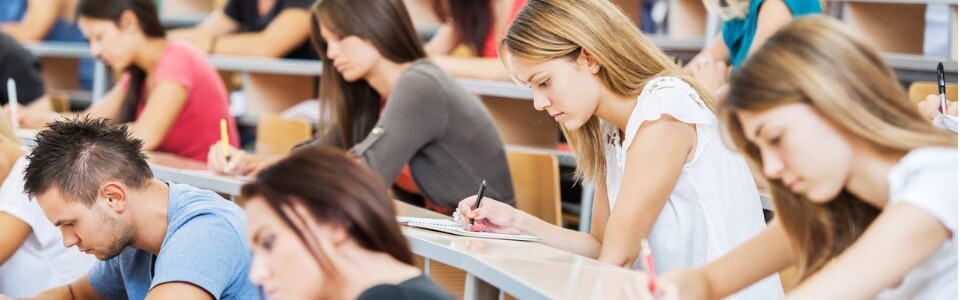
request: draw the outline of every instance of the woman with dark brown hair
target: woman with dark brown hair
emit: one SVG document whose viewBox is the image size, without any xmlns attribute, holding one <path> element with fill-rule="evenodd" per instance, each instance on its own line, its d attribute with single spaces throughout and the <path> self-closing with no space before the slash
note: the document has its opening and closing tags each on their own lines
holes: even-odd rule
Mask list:
<svg viewBox="0 0 960 300">
<path fill-rule="evenodd" d="M 439 212 L 450 213 L 464 196 L 470 194 L 483 179 L 489 183 L 487 192 L 513 204 L 514 196 L 502 140 L 489 113 L 481 103 L 445 72 L 428 59 L 401 0 L 319 0 L 312 8 L 312 40 L 323 63 L 323 75 L 320 80 L 320 102 L 327 119 L 321 121 L 322 133 L 310 144 L 333 145 L 351 152 L 372 168 L 384 182 L 395 182 L 399 192 L 418 195 L 412 203 L 421 203 Z M 216 172 L 232 174 L 250 174 L 280 158 L 248 155 L 233 148 L 227 161 L 218 143 L 211 147 L 209 153 L 209 168 Z"/>
<path fill-rule="evenodd" d="M 297 150 L 285 159 L 259 173 L 255 181 L 242 187 L 242 195 L 249 199 L 246 205 L 249 238 L 254 254 L 250 275 L 253 282 L 262 286 L 271 299 L 449 299 L 453 297 L 443 291 L 413 266 L 413 255 L 397 223 L 392 202 L 386 193 L 386 188 L 372 171 L 357 162 L 340 150 L 328 147 L 310 147 Z"/>
</svg>

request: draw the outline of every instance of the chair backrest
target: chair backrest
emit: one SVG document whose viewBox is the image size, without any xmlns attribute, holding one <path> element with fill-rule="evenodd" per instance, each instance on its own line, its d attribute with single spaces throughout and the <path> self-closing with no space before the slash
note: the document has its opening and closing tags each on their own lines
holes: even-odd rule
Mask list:
<svg viewBox="0 0 960 300">
<path fill-rule="evenodd" d="M 908 91 L 911 102 L 918 103 L 926 99 L 928 95 L 939 93 L 937 82 L 919 81 L 911 83 Z M 958 96 L 958 85 L 954 83 L 946 83 L 946 99 L 956 101 Z"/>
<path fill-rule="evenodd" d="M 62 91 L 51 91 L 49 98 L 51 110 L 55 112 L 62 113 L 70 112 L 70 105 L 69 98 L 68 94 Z"/>
<path fill-rule="evenodd" d="M 559 164 L 556 155 L 547 153 L 525 152 L 513 150 L 508 150 L 507 155 L 517 206 L 521 210 L 552 224 L 562 226 L 561 211 L 560 184 Z"/>
<path fill-rule="evenodd" d="M 255 146 L 255 152 L 259 154 L 280 154 L 289 153 L 292 147 L 311 138 L 312 130 L 311 124 L 307 121 L 295 119 L 285 119 L 275 115 L 264 115 L 259 118 L 257 129 L 257 138 Z"/>
</svg>

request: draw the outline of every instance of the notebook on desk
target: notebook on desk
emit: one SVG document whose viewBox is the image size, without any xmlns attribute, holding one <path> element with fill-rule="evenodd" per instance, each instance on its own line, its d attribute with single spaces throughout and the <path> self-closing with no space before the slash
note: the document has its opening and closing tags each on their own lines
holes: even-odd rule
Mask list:
<svg viewBox="0 0 960 300">
<path fill-rule="evenodd" d="M 397 217 L 398 222 L 408 226 L 432 230 L 461 236 L 496 239 L 523 241 L 541 241 L 537 237 L 526 235 L 516 235 L 486 232 L 474 232 L 465 230 L 457 223 L 450 220 L 442 219 L 423 218 L 401 217 Z"/>
</svg>

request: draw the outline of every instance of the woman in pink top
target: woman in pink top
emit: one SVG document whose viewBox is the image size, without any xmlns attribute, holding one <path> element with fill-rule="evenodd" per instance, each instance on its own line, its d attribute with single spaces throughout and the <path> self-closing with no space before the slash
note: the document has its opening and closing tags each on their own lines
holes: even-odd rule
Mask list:
<svg viewBox="0 0 960 300">
<path fill-rule="evenodd" d="M 434 7 L 439 17 L 446 22 L 425 46 L 425 50 L 434 62 L 446 71 L 456 76 L 492 80 L 511 80 L 506 71 L 498 59 L 496 48 L 497 44 L 522 7 L 526 4 L 527 0 L 484 0 L 480 1 L 440 0 L 434 0 Z M 459 45 L 465 45 L 473 52 L 476 57 L 455 57 L 449 56 Z"/>
<path fill-rule="evenodd" d="M 165 30 L 158 18 L 157 10 L 152 0 L 104 0 L 100 1 L 86 1 L 78 7 L 78 24 L 85 37 L 89 40 L 91 54 L 101 59 L 115 71 L 125 72 L 118 83 L 95 105 L 81 113 L 96 117 L 107 117 L 118 123 L 129 123 L 133 136 L 144 141 L 144 149 L 165 152 L 206 162 L 208 147 L 220 139 L 219 120 L 227 118 L 231 145 L 238 146 L 238 136 L 234 119 L 229 115 L 226 89 L 215 70 L 197 48 L 185 42 L 172 42 L 165 39 Z"/>
</svg>

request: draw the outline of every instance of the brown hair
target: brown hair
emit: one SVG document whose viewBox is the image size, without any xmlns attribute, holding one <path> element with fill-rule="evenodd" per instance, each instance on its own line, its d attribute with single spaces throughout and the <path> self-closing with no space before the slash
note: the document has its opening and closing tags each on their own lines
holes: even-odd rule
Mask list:
<svg viewBox="0 0 960 300">
<path fill-rule="evenodd" d="M 380 108 L 381 95 L 364 80 L 348 82 L 336 70 L 331 59 L 326 54 L 328 45 L 321 36 L 320 29 L 321 24 L 335 34 L 341 37 L 355 36 L 371 43 L 385 59 L 398 63 L 410 62 L 426 57 L 426 53 L 404 5 L 401 0 L 319 0 L 313 5 L 311 23 L 311 40 L 323 64 L 323 74 L 320 78 L 319 95 L 322 110 L 331 112 L 332 120 L 321 120 L 321 126 L 333 126 L 321 129 L 324 143 L 338 146 L 344 149 L 348 149 L 365 138 L 378 120 Z"/>
<path fill-rule="evenodd" d="M 310 231 L 302 225 L 311 220 L 344 229 L 356 243 L 367 250 L 386 253 L 401 262 L 413 265 L 413 256 L 406 239 L 402 234 L 396 219 L 393 202 L 387 194 L 387 187 L 376 174 L 367 167 L 355 161 L 342 150 L 324 146 L 298 148 L 289 156 L 259 173 L 254 182 L 244 185 L 241 192 L 243 197 L 261 196 L 286 225 L 294 231 L 301 241 L 311 252 L 323 271 L 337 279 L 337 275 L 316 243 L 317 237 L 310 235 Z M 295 207 L 303 207 L 310 215 L 303 216 L 296 212 Z"/>
<path fill-rule="evenodd" d="M 492 1 L 488 0 L 433 0 L 433 9 L 438 18 L 444 22 L 451 22 L 455 35 L 454 44 L 464 44 L 472 50 L 476 56 L 482 56 L 489 35 L 492 29 L 495 28 Z"/>
<path fill-rule="evenodd" d="M 935 146 L 957 147 L 957 136 L 936 129 L 922 117 L 899 84 L 892 70 L 871 44 L 857 36 L 838 21 L 826 17 L 817 16 L 800 19 L 774 35 L 733 74 L 728 98 L 720 108 L 720 118 L 728 130 L 730 139 L 747 158 L 755 170 L 763 170 L 759 148 L 745 137 L 742 125 L 736 115 L 736 111 L 763 111 L 787 104 L 802 103 L 811 105 L 825 117 L 844 131 L 883 151 L 890 153 L 905 153 L 918 147 Z M 815 204 L 801 195 L 793 194 L 782 182 L 766 179 L 776 206 L 777 215 L 799 256 L 800 280 L 804 280 L 816 272 L 851 245 L 866 229 L 879 213 L 879 209 L 866 203 L 856 196 L 845 190 L 825 204 Z"/>
<path fill-rule="evenodd" d="M 559 58 L 575 59 L 582 49 L 595 56 L 601 66 L 597 74 L 606 88 L 620 95 L 639 95 L 650 79 L 662 76 L 678 77 L 695 89 L 705 103 L 712 107 L 714 101 L 710 93 L 701 88 L 693 79 L 683 74 L 681 69 L 658 47 L 642 34 L 634 23 L 614 4 L 607 0 L 530 0 L 518 14 L 498 48 L 500 60 L 510 69 L 506 53 L 524 60 L 537 63 Z M 562 129 L 576 155 L 578 163 L 575 176 L 580 180 L 603 184 L 605 176 L 605 152 L 602 137 L 602 127 L 598 117 L 593 116 L 578 130 Z"/>
</svg>

